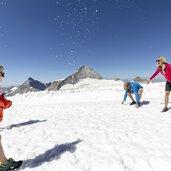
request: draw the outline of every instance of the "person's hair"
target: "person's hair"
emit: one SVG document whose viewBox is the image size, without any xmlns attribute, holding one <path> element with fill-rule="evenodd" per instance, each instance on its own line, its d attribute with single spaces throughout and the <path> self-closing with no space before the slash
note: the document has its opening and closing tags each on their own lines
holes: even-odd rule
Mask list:
<svg viewBox="0 0 171 171">
<path fill-rule="evenodd" d="M 4 73 L 4 69 L 3 65 L 0 64 L 0 72 L 3 73 Z"/>
<path fill-rule="evenodd" d="M 4 66 L 0 64 L 0 69 L 4 69 Z"/>
<path fill-rule="evenodd" d="M 158 58 L 165 58 L 165 57 L 161 55 L 162 56 L 158 56 Z"/>
<path fill-rule="evenodd" d="M 123 86 L 126 91 L 127 89 L 127 88 L 130 84 L 128 82 L 124 82 L 124 85 Z"/>
<path fill-rule="evenodd" d="M 165 65 L 167 62 L 167 61 L 165 57 L 163 56 L 159 56 L 156 61 L 156 62 L 159 61 L 163 62 Z"/>
</svg>

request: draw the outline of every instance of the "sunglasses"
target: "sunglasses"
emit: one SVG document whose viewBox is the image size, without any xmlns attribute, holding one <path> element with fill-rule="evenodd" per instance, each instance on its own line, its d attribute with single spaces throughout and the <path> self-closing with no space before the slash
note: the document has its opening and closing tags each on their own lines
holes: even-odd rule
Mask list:
<svg viewBox="0 0 171 171">
<path fill-rule="evenodd" d="M 156 62 L 160 62 L 160 60 L 156 60 Z"/>
<path fill-rule="evenodd" d="M 5 73 L 3 72 L 0 73 L 2 77 L 5 77 Z"/>
</svg>

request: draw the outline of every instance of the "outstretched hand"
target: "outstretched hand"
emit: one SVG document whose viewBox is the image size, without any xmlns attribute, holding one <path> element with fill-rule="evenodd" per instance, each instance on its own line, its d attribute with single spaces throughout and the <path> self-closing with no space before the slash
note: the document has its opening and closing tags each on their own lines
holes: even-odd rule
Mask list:
<svg viewBox="0 0 171 171">
<path fill-rule="evenodd" d="M 140 107 L 137 103 L 136 108 L 140 108 Z"/>
<path fill-rule="evenodd" d="M 147 84 L 151 83 L 150 82 L 150 80 L 147 80 Z"/>
</svg>

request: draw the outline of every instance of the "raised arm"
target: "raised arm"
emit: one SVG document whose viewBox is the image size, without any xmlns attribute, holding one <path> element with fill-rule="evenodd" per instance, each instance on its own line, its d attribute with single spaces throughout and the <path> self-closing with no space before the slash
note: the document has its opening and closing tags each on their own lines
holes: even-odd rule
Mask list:
<svg viewBox="0 0 171 171">
<path fill-rule="evenodd" d="M 151 76 L 149 80 L 151 81 L 153 79 L 159 74 L 159 70 L 157 69 L 153 75 Z"/>
</svg>

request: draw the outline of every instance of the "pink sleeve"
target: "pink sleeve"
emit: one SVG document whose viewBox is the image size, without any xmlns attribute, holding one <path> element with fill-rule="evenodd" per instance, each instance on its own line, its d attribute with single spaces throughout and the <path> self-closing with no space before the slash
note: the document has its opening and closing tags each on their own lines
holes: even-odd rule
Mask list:
<svg viewBox="0 0 171 171">
<path fill-rule="evenodd" d="M 169 69 L 171 73 L 171 64 L 167 64 L 169 65 Z"/>
<path fill-rule="evenodd" d="M 150 80 L 154 79 L 159 73 L 159 72 L 158 68 L 155 73 L 150 77 Z"/>
</svg>

